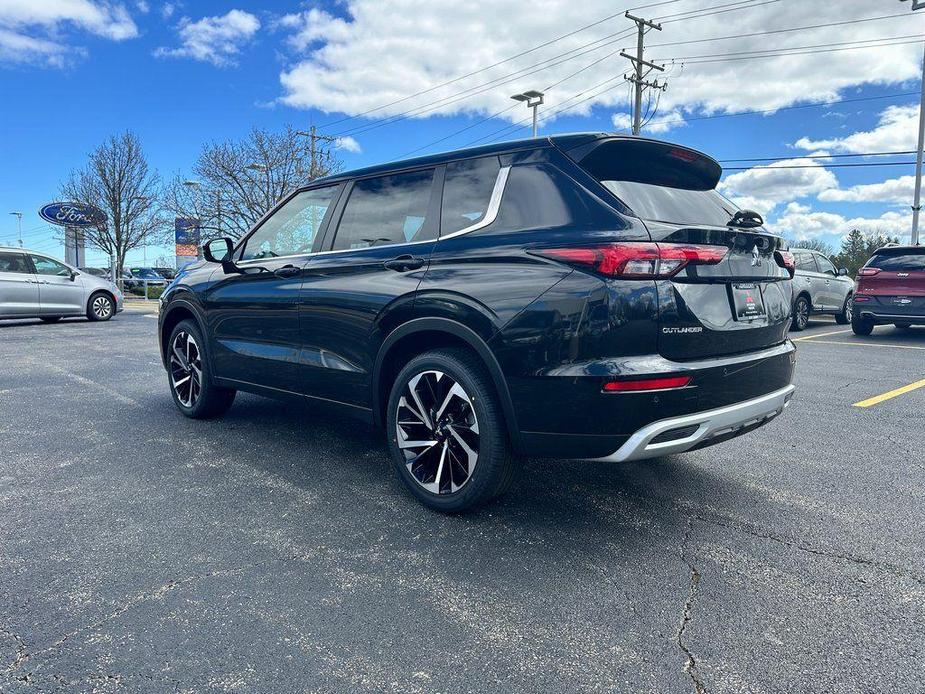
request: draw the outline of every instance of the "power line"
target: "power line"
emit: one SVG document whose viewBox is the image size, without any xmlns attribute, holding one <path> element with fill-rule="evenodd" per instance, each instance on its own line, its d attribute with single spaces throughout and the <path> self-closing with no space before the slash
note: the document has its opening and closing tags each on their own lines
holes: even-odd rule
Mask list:
<svg viewBox="0 0 925 694">
<path fill-rule="evenodd" d="M 887 156 L 894 156 L 915 154 L 916 150 L 903 150 L 899 151 L 887 151 L 837 154 L 799 155 L 793 155 L 778 157 L 762 157 L 716 160 L 721 163 L 726 162 L 749 162 L 772 161 L 783 161 L 795 159 L 832 159 L 862 157 Z"/>
<path fill-rule="evenodd" d="M 404 97 L 357 114 L 332 121 L 318 126 L 320 128 L 326 128 L 332 125 L 358 118 L 436 90 L 511 61 L 603 23 L 623 14 L 624 10 L 620 11 L 567 33 L 491 64 Z M 635 10 L 676 3 L 683 0 L 664 0 L 657 2 L 626 9 Z"/>
<path fill-rule="evenodd" d="M 904 161 L 902 162 L 872 162 L 850 163 L 834 164 L 823 167 L 825 168 L 853 168 L 895 166 L 900 166 L 915 165 L 916 161 Z M 787 165 L 774 167 L 773 170 L 799 169 L 819 168 L 818 165 Z M 724 167 L 722 171 L 738 171 L 751 170 L 757 167 Z"/>
<path fill-rule="evenodd" d="M 410 117 L 417 116 L 488 91 L 492 88 L 561 64 L 595 51 L 631 34 L 632 30 L 615 33 L 575 48 L 503 76 L 461 91 L 433 102 L 419 106 L 397 114 L 377 123 L 357 126 L 332 134 L 336 137 L 364 133 L 374 129 L 405 120 Z M 781 1 L 779 0 L 764 0 L 755 4 L 755 0 L 741 0 L 737 2 L 693 10 L 681 14 L 697 13 L 695 17 L 684 17 L 680 19 L 668 19 L 666 23 L 674 21 L 718 14 L 725 12 L 746 9 Z M 602 44 L 593 48 L 583 49 L 598 43 Z M 442 85 L 437 86 L 427 91 L 432 91 Z M 348 120 L 360 116 L 355 116 L 342 120 Z M 667 15 L 667 17 L 675 17 L 679 15 Z M 482 70 L 471 73 L 476 74 Z"/>
</svg>

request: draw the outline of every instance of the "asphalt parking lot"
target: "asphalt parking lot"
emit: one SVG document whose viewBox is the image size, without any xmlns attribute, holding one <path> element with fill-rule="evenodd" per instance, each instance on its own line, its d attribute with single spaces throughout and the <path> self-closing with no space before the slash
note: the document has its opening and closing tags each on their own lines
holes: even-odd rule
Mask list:
<svg viewBox="0 0 925 694">
<path fill-rule="evenodd" d="M 243 395 L 220 422 L 190 422 L 175 412 L 158 358 L 153 317 L 129 310 L 107 324 L 0 322 L 0 691 L 483 692 L 543 691 L 762 692 L 908 692 L 925 690 L 925 467 L 925 387 L 872 403 L 870 399 L 925 378 L 925 329 L 904 333 L 887 326 L 862 339 L 827 319 L 798 337 L 797 397 L 781 419 L 746 437 L 704 450 L 655 461 L 617 465 L 574 461 L 529 461 L 517 487 L 504 501 L 469 517 L 440 517 L 413 502 L 393 475 L 379 434 L 322 412 Z"/>
</svg>

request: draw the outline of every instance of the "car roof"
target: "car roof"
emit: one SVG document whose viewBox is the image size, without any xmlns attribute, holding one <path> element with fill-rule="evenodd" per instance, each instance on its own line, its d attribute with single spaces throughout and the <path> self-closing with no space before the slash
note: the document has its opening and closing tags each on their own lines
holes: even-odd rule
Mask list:
<svg viewBox="0 0 925 694">
<path fill-rule="evenodd" d="M 454 161 L 484 156 L 497 155 L 526 150 L 556 147 L 567 150 L 602 139 L 644 141 L 664 144 L 665 141 L 629 135 L 622 135 L 604 132 L 578 132 L 495 143 L 426 155 L 407 159 L 403 159 L 338 173 L 312 181 L 311 187 L 321 184 L 336 183 L 356 178 L 406 169 L 437 165 Z"/>
</svg>

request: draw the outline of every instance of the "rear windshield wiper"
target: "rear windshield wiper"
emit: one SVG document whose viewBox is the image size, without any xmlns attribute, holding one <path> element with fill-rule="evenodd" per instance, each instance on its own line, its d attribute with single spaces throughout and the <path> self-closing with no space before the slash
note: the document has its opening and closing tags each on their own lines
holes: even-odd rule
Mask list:
<svg viewBox="0 0 925 694">
<path fill-rule="evenodd" d="M 730 220 L 726 224 L 726 226 L 745 229 L 751 229 L 763 226 L 764 220 L 760 214 L 752 210 L 739 209 L 735 212 Z"/>
</svg>

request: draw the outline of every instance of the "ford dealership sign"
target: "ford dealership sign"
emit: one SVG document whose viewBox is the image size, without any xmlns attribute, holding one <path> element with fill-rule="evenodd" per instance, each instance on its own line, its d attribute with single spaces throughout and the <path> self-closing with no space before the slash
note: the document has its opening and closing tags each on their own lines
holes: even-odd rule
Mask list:
<svg viewBox="0 0 925 694">
<path fill-rule="evenodd" d="M 92 205 L 76 202 L 56 202 L 45 205 L 40 209 L 39 214 L 45 221 L 58 225 L 82 228 L 99 226 L 107 221 L 107 216 L 103 211 Z"/>
</svg>

